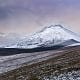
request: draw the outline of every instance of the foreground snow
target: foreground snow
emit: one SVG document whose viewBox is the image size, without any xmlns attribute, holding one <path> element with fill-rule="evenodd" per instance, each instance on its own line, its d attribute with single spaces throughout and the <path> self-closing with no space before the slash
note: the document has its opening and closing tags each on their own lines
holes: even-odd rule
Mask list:
<svg viewBox="0 0 80 80">
<path fill-rule="evenodd" d="M 64 72 L 64 73 L 57 76 L 52 75 L 44 77 L 44 79 L 42 80 L 80 80 L 80 70 L 76 71 L 72 70 L 71 72 L 66 72 L 68 73 Z"/>
</svg>

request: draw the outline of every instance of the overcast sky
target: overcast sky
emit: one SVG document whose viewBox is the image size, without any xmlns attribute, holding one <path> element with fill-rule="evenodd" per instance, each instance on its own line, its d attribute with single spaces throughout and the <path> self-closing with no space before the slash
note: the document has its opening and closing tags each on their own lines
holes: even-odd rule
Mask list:
<svg viewBox="0 0 80 80">
<path fill-rule="evenodd" d="M 5 33 L 9 32 L 24 33 L 28 34 L 36 31 L 45 26 L 54 24 L 58 23 L 59 24 L 64 24 L 68 26 L 68 28 L 72 29 L 73 31 L 80 32 L 80 0 L 0 0 L 0 32 L 7 32 Z"/>
</svg>

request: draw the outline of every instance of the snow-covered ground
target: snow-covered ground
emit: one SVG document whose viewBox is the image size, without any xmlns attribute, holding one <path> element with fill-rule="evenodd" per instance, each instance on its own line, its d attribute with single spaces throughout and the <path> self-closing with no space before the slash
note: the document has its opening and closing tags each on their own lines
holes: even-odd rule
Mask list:
<svg viewBox="0 0 80 80">
<path fill-rule="evenodd" d="M 40 62 L 44 60 L 48 59 L 52 57 L 58 56 L 60 54 L 57 54 L 64 51 L 55 51 L 54 52 L 52 51 L 47 52 L 49 51 L 43 51 L 45 52 L 40 52 L 30 53 L 26 53 L 18 54 L 10 56 L 0 56 L 0 73 L 2 73 L 15 69 L 20 67 L 25 63 L 28 65 L 35 63 Z"/>
<path fill-rule="evenodd" d="M 80 80 L 80 70 L 76 71 L 72 70 L 71 72 L 70 72 L 65 73 L 64 71 L 64 73 L 57 76 L 52 75 L 44 77 L 44 79 L 42 80 Z"/>
</svg>

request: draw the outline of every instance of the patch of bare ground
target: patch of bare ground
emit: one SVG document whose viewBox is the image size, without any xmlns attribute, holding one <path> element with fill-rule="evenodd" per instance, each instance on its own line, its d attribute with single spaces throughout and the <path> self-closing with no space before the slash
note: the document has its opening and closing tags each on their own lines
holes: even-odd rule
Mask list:
<svg viewBox="0 0 80 80">
<path fill-rule="evenodd" d="M 66 49 L 57 56 L 51 55 L 52 57 L 46 60 L 44 60 L 40 62 L 34 63 L 30 65 L 25 64 L 27 63 L 22 64 L 22 65 L 21 67 L 14 70 L 9 71 L 0 75 L 0 80 L 47 80 L 46 77 L 48 77 L 52 75 L 53 77 L 57 76 L 57 77 L 61 74 L 62 74 L 74 71 L 79 71 L 80 69 L 80 47 L 78 46 L 76 47 L 71 47 Z M 56 77 L 56 79 L 52 79 L 55 80 L 60 80 L 58 79 Z M 50 54 L 50 51 L 47 52 Z M 60 79 L 62 80 L 63 80 L 65 79 Z M 48 80 L 50 80 L 49 78 Z M 67 80 L 66 78 L 65 80 Z M 76 80 L 75 78 L 74 80 Z"/>
</svg>

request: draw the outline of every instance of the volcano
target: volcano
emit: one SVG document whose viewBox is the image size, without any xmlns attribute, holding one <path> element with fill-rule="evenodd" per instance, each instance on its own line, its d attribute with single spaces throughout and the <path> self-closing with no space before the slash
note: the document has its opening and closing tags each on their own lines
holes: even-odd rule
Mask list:
<svg viewBox="0 0 80 80">
<path fill-rule="evenodd" d="M 45 47 L 49 47 L 64 44 L 62 43 L 66 43 L 66 46 L 71 45 L 69 44 L 71 41 L 71 44 L 79 43 L 80 41 L 80 36 L 73 32 L 67 29 L 61 25 L 50 25 L 52 26 L 45 27 L 41 30 L 29 36 L 25 37 L 23 38 L 25 39 L 23 39 L 15 45 L 11 47 L 24 48 L 32 48 L 43 47 L 41 46 Z"/>
</svg>

